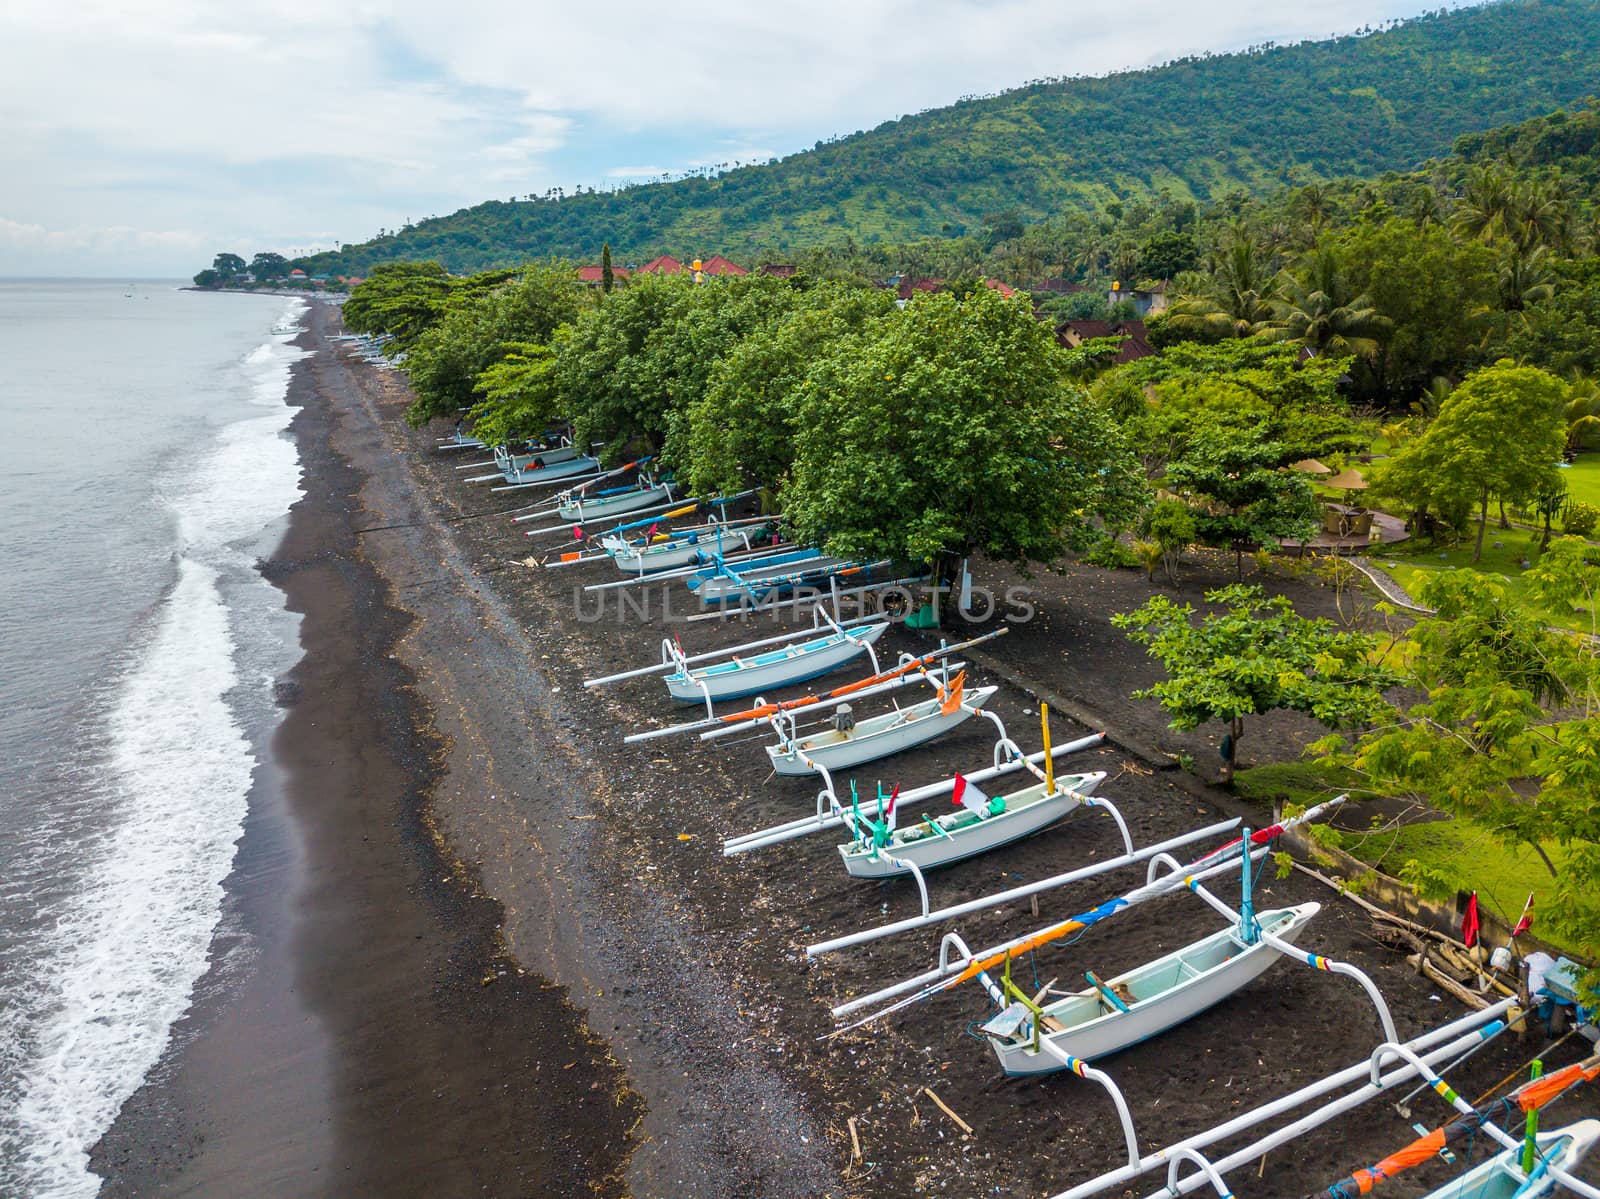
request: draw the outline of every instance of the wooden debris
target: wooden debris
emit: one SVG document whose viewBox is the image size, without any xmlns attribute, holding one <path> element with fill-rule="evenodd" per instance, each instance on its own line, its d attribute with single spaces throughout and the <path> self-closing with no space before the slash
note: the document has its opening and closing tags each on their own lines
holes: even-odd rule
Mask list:
<svg viewBox="0 0 1600 1199">
<path fill-rule="evenodd" d="M 941 1100 L 930 1088 L 924 1087 L 923 1091 L 939 1109 L 969 1136 L 975 1135 L 973 1129 Z"/>
<path fill-rule="evenodd" d="M 860 1164 L 863 1159 L 858 1132 L 858 1117 L 852 1116 L 847 1120 L 852 1146 L 852 1163 Z"/>
</svg>

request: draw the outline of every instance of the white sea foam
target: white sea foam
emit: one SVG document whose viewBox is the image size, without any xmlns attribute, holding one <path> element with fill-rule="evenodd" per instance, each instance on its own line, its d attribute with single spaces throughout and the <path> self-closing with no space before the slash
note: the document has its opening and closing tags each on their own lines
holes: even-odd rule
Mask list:
<svg viewBox="0 0 1600 1199">
<path fill-rule="evenodd" d="M 302 303 L 294 300 L 280 316 L 273 340 L 256 347 L 239 363 L 244 398 L 271 411 L 220 426 L 214 445 L 162 482 L 179 533 L 177 578 L 115 693 L 107 719 L 109 752 L 103 777 L 92 784 L 106 792 L 106 818 L 93 842 L 81 848 L 89 863 L 82 886 L 56 906 L 59 914 L 33 993 L 16 1109 L 0 1131 L 0 1190 L 41 1199 L 82 1199 L 99 1191 L 101 1179 L 89 1171 L 89 1152 L 166 1049 L 173 1025 L 188 1009 L 222 915 L 224 888 L 243 823 L 255 757 L 238 715 L 240 638 L 263 635 L 282 598 L 250 571 L 250 550 L 240 544 L 283 515 L 300 494 L 298 456 L 284 433 L 292 414 L 284 402 L 289 367 L 301 353 L 286 344 Z"/>
</svg>

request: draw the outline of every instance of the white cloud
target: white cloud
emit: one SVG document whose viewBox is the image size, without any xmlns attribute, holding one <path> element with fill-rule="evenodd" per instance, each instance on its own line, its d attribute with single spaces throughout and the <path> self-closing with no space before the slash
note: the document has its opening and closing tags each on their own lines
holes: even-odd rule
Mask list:
<svg viewBox="0 0 1600 1199">
<path fill-rule="evenodd" d="M 140 245 L 141 263 L 171 243 L 170 268 L 187 272 L 200 266 L 164 230 L 196 230 L 240 251 L 311 241 L 308 231 L 335 228 L 348 239 L 488 198 L 611 179 L 657 177 L 664 168 L 611 163 L 681 163 L 666 169 L 755 161 L 970 93 L 994 91 L 1045 75 L 1105 72 L 1189 53 L 1342 31 L 1422 6 L 1407 0 L 1314 0 L 1289 10 L 1231 0 L 1202 6 L 1154 0 L 1097 8 L 1035 0 L 818 0 L 792 5 L 751 4 L 746 0 L 613 0 L 603 9 L 548 0 L 361 0 L 315 5 L 279 0 L 11 0 L 0 8 L 0 127 L 6 130 L 0 202 L 11 223 L 0 240 L 0 274 L 20 270 L 17 225 L 56 231 L 62 270 L 124 267 L 88 256 Z M 83 231 L 125 229 L 97 240 Z"/>
</svg>

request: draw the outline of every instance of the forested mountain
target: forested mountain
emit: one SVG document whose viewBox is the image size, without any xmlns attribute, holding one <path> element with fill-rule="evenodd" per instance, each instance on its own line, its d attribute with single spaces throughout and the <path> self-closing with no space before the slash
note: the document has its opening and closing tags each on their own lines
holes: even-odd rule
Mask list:
<svg viewBox="0 0 1600 1199">
<path fill-rule="evenodd" d="M 1600 0 L 1503 0 L 1483 7 L 1428 15 L 1385 30 L 1314 43 L 1187 59 L 1149 70 L 1038 83 L 889 122 L 769 164 L 611 191 L 488 202 L 363 243 L 300 260 L 310 273 L 360 273 L 384 261 L 436 258 L 457 272 L 554 254 L 592 260 L 607 241 L 622 261 L 642 260 L 658 252 L 755 254 L 850 240 L 869 243 L 977 233 L 1000 212 L 1012 223 L 1154 194 L 1205 200 L 1239 189 L 1259 191 L 1295 181 L 1402 170 L 1447 151 L 1460 135 L 1509 124 L 1600 92 Z"/>
</svg>

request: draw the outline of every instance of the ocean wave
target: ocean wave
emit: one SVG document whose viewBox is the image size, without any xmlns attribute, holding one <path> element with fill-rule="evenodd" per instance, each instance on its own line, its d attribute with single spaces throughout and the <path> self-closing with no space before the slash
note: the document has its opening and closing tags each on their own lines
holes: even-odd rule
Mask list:
<svg viewBox="0 0 1600 1199">
<path fill-rule="evenodd" d="M 292 413 L 285 403 L 290 366 L 303 354 L 286 343 L 295 333 L 280 327 L 304 308 L 293 300 L 267 340 L 241 357 L 234 386 L 243 400 L 272 410 L 219 425 L 211 446 L 173 469 L 160 488 L 175 517 L 177 573 L 142 643 L 129 654 L 125 674 L 111 690 L 105 716 L 106 751 L 97 777 L 82 780 L 97 795 L 97 830 L 72 847 L 82 881 L 51 905 L 55 919 L 24 989 L 0 988 L 22 1002 L 0 1026 L 0 1038 L 25 1048 L 11 1114 L 0 1113 L 0 1193 L 44 1199 L 79 1199 L 96 1194 L 102 1181 L 89 1170 L 89 1152 L 161 1057 L 208 964 L 257 763 L 240 706 L 270 707 L 265 673 L 240 683 L 241 664 L 282 658 L 291 648 L 241 644 L 273 628 L 272 612 L 282 613 L 282 596 L 253 573 L 254 543 L 301 495 L 298 455 L 286 432 Z"/>
</svg>

